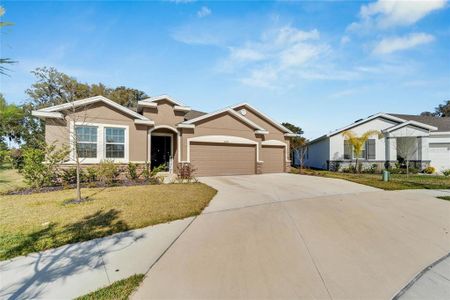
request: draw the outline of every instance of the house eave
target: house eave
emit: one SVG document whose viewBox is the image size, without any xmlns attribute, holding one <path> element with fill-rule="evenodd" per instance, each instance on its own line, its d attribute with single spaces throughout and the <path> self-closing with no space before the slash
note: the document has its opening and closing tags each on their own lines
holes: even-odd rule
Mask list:
<svg viewBox="0 0 450 300">
<path fill-rule="evenodd" d="M 64 119 L 64 115 L 62 113 L 56 112 L 50 112 L 38 110 L 39 111 L 32 111 L 32 116 L 33 116 L 44 119 L 49 118 L 60 119 Z"/>
</svg>

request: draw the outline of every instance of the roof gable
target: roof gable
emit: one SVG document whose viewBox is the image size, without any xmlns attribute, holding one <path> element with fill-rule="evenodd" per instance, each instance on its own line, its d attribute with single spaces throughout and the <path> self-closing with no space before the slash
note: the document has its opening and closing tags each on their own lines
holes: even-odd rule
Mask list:
<svg viewBox="0 0 450 300">
<path fill-rule="evenodd" d="M 244 123 L 255 129 L 256 131 L 265 132 L 265 129 L 264 129 L 255 123 L 238 113 L 234 110 L 230 108 L 223 108 L 223 109 L 207 114 L 199 116 L 199 117 L 183 122 L 183 124 L 194 124 L 200 121 L 209 119 L 221 114 L 224 113 L 230 114 Z"/>
<path fill-rule="evenodd" d="M 175 100 L 169 96 L 167 95 L 162 95 L 158 96 L 152 97 L 139 101 L 138 104 L 138 110 L 141 111 L 145 107 L 153 108 L 157 108 L 159 102 L 165 101 L 170 103 L 173 106 L 174 110 L 188 112 L 192 109 L 191 108 Z"/>
<path fill-rule="evenodd" d="M 46 114 L 48 117 L 52 117 L 52 113 L 80 107 L 99 102 L 102 102 L 122 112 L 131 116 L 136 119 L 142 120 L 149 121 L 149 119 L 138 113 L 115 102 L 103 96 L 96 96 L 87 98 L 71 102 L 40 109 L 34 112 L 37 117 L 40 113 L 44 118 Z"/>
<path fill-rule="evenodd" d="M 239 108 L 244 107 L 250 110 L 258 116 L 274 126 L 279 129 L 284 133 L 292 134 L 292 131 L 285 127 L 268 116 L 247 103 L 241 103 L 230 107 L 234 110 L 238 109 Z"/>
</svg>

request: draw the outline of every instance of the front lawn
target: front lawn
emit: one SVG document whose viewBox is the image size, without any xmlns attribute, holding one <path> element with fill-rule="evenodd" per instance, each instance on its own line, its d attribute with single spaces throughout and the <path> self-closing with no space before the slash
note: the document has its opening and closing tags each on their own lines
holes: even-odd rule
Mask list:
<svg viewBox="0 0 450 300">
<path fill-rule="evenodd" d="M 26 185 L 23 180 L 23 176 L 14 169 L 10 168 L 10 166 L 8 165 L 0 165 L 0 194 L 4 193 L 21 188 L 26 187 Z"/>
<path fill-rule="evenodd" d="M 108 286 L 83 296 L 77 298 L 74 300 L 108 300 L 112 299 L 119 300 L 124 300 L 128 299 L 131 294 L 140 284 L 144 278 L 144 274 L 138 274 L 116 282 Z"/>
<path fill-rule="evenodd" d="M 304 169 L 303 174 L 307 175 L 328 177 L 329 178 L 334 178 L 343 179 L 357 183 L 366 185 L 386 190 L 420 189 L 450 189 L 450 177 L 441 176 L 413 175 L 409 175 L 409 177 L 403 174 L 391 174 L 391 179 L 387 182 L 382 181 L 382 174 L 359 174 L 335 172 L 328 171 Z M 298 169 L 293 169 L 292 173 L 299 173 Z"/>
<path fill-rule="evenodd" d="M 197 215 L 207 206 L 217 191 L 202 183 L 188 184 L 146 185 L 141 186 L 82 189 L 83 197 L 88 197 L 89 201 L 78 204 L 63 204 L 68 200 L 73 199 L 76 192 L 72 189 L 46 193 L 39 193 L 27 195 L 8 195 L 0 196 L 0 260 L 6 259 L 71 243 L 79 242 L 106 236 L 120 232 Z"/>
</svg>

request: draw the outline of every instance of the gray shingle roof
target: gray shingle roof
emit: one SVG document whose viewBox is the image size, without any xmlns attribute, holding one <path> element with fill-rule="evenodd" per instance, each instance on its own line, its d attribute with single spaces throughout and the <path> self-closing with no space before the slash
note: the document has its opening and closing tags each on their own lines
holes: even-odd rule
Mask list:
<svg viewBox="0 0 450 300">
<path fill-rule="evenodd" d="M 397 114 L 389 113 L 389 115 L 400 118 L 405 120 L 409 120 L 418 122 L 430 125 L 438 128 L 437 132 L 450 132 L 450 117 L 443 117 L 423 116 L 417 115 Z"/>
<path fill-rule="evenodd" d="M 195 110 L 191 110 L 185 114 L 185 121 L 187 121 L 201 116 L 207 114 L 207 113 Z"/>
</svg>

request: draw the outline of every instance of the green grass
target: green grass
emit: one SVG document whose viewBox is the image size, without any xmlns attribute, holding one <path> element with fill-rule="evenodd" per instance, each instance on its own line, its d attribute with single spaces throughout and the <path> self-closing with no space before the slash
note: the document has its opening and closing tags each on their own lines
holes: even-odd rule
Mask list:
<svg viewBox="0 0 450 300">
<path fill-rule="evenodd" d="M 436 197 L 443 200 L 445 200 L 450 201 L 450 196 L 439 196 L 441 197 Z"/>
<path fill-rule="evenodd" d="M 187 184 L 147 185 L 139 186 L 100 188 L 90 188 L 82 189 L 82 196 L 91 200 L 78 204 L 63 204 L 68 200 L 74 199 L 75 190 L 64 190 L 46 193 L 38 193 L 27 195 L 6 195 L 0 196 L 0 260 L 8 259 L 13 257 L 73 243 L 106 236 L 120 232 L 197 215 L 207 206 L 217 191 L 202 183 Z"/>
<path fill-rule="evenodd" d="M 1 166 L 0 167 L 0 194 L 4 193 L 21 188 L 26 187 L 26 185 L 23 180 L 23 176 L 15 170 L 9 167 L 11 166 L 7 165 L 3 165 Z"/>
<path fill-rule="evenodd" d="M 327 171 L 304 169 L 303 174 L 307 175 L 318 176 L 348 180 L 353 182 L 370 186 L 386 190 L 420 189 L 450 189 L 450 177 L 441 176 L 411 175 L 407 176 L 403 174 L 392 174 L 390 181 L 386 182 L 382 181 L 382 174 L 359 174 L 335 172 Z M 298 169 L 293 169 L 292 173 L 299 173 Z"/>
<path fill-rule="evenodd" d="M 138 274 L 116 282 L 108 286 L 83 296 L 77 298 L 74 300 L 103 300 L 118 299 L 122 300 L 128 299 L 131 294 L 140 284 L 144 278 L 144 274 Z"/>
</svg>

